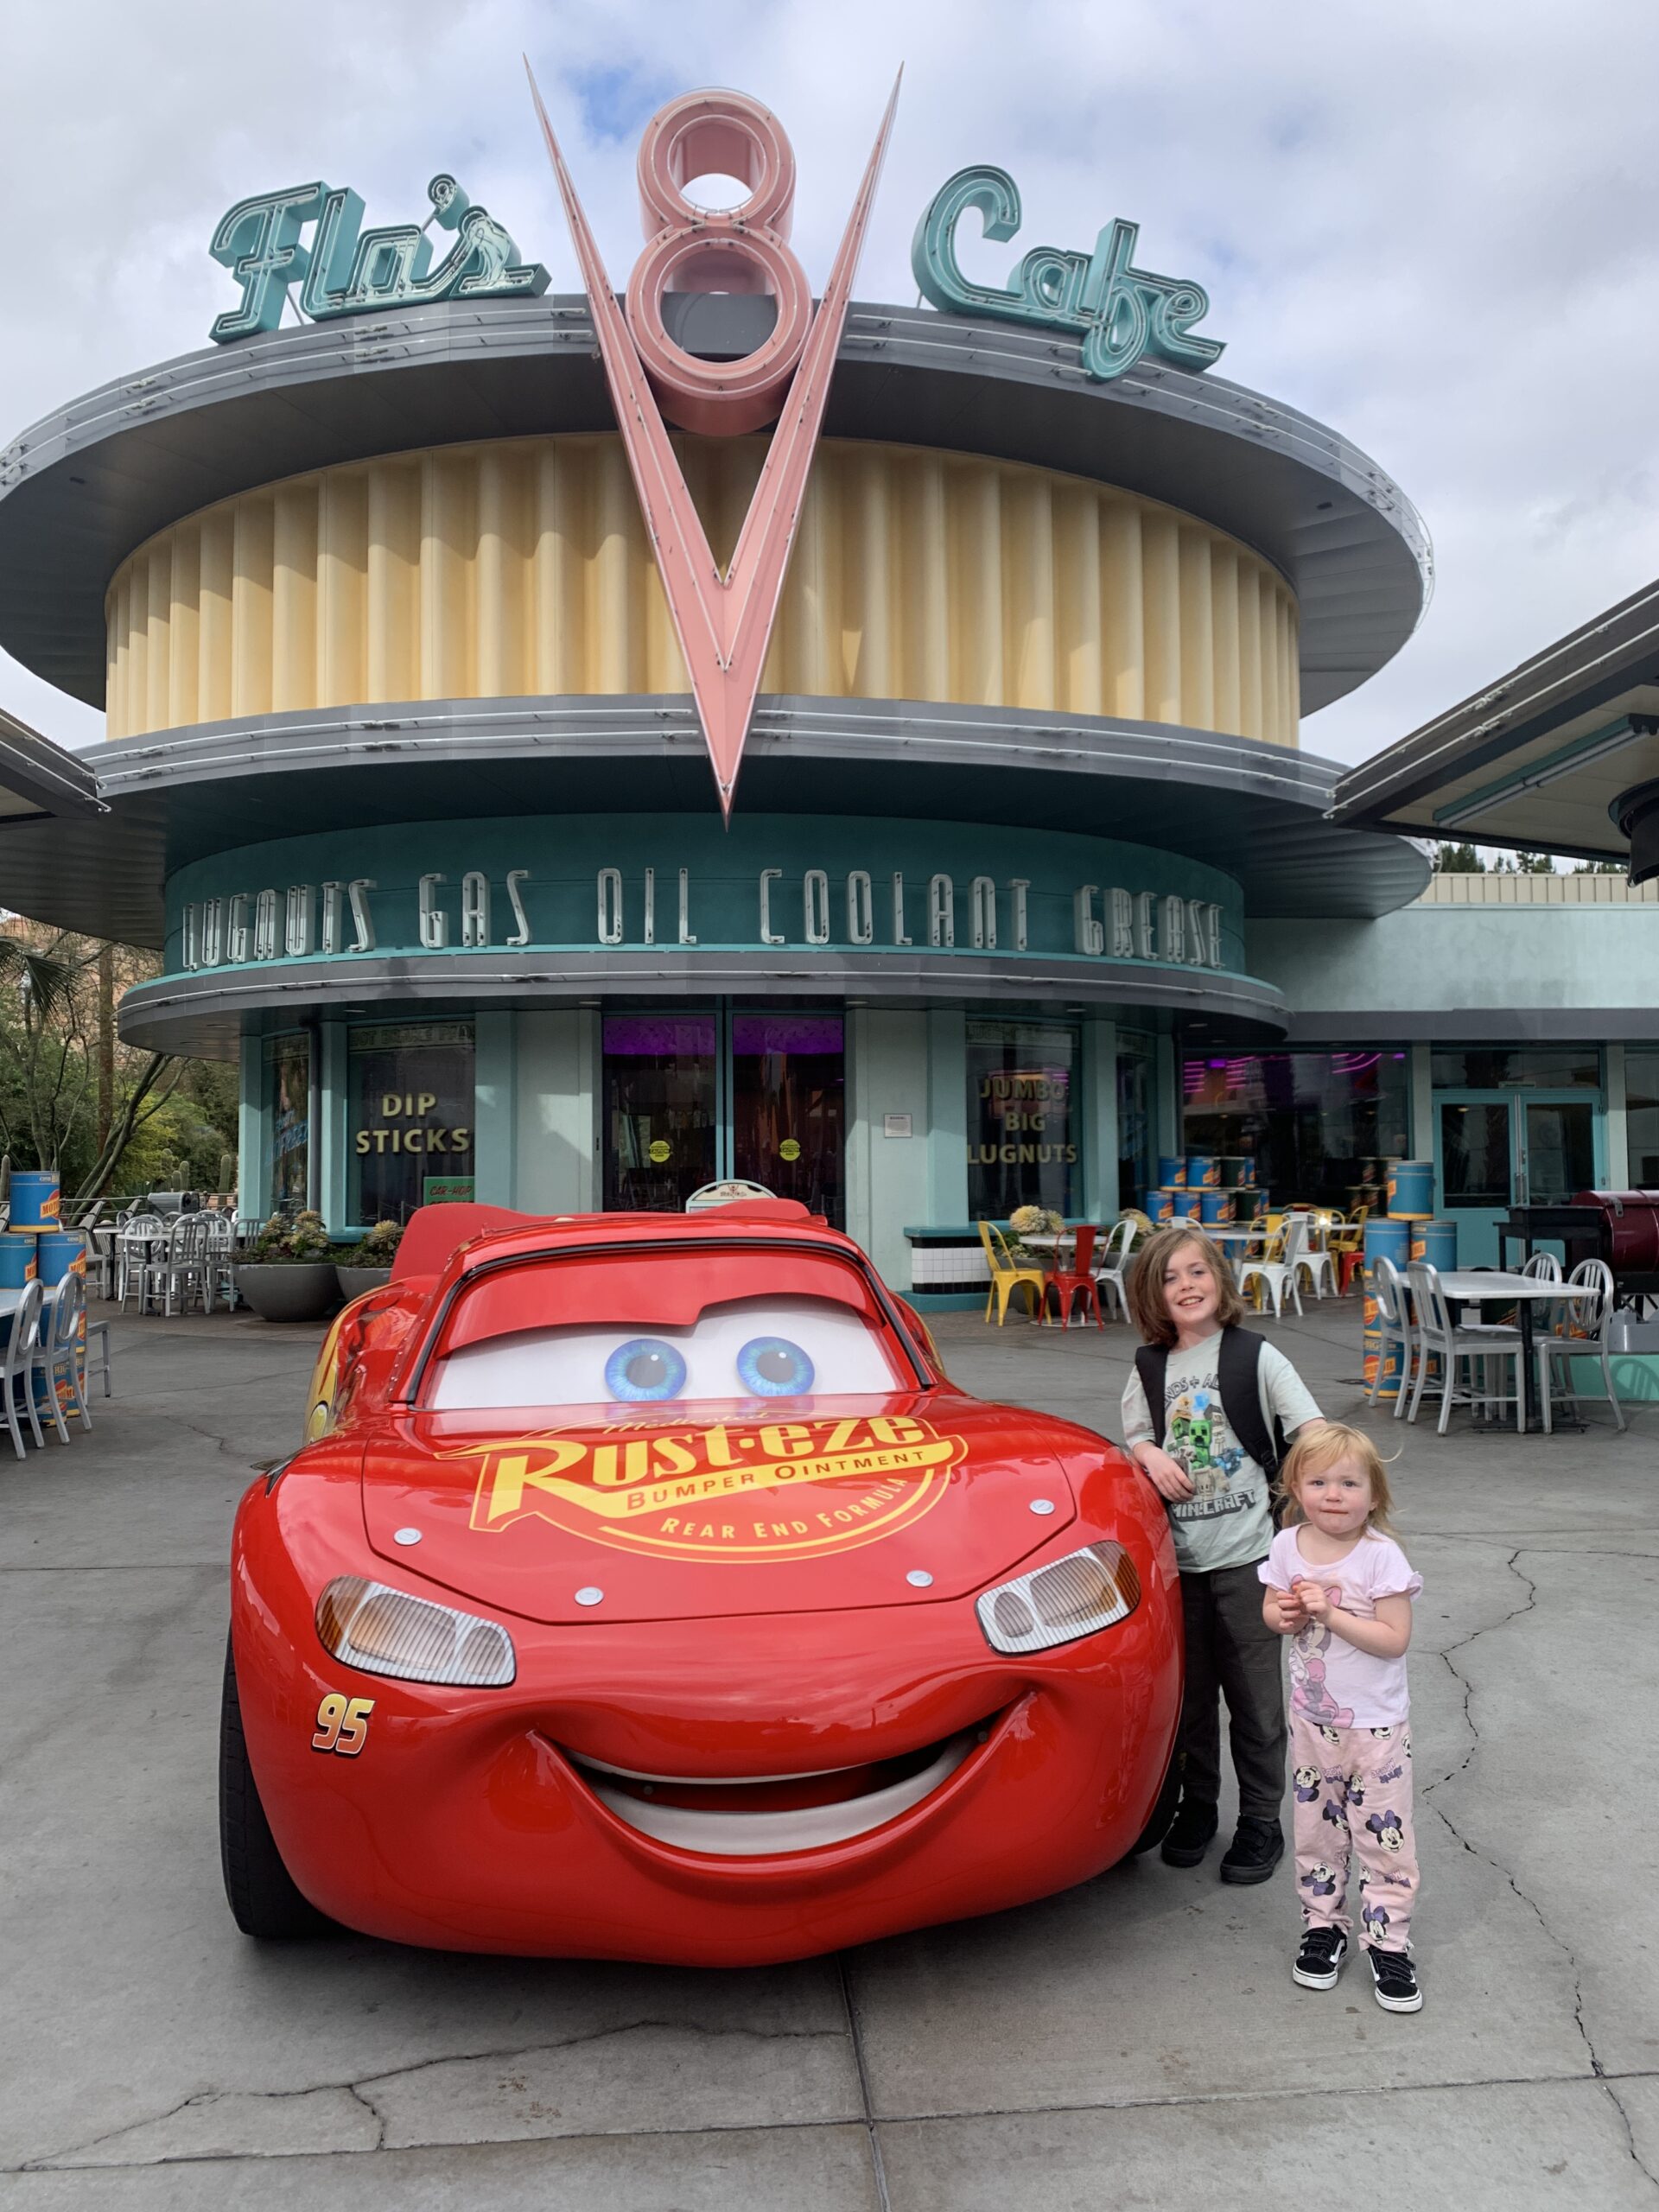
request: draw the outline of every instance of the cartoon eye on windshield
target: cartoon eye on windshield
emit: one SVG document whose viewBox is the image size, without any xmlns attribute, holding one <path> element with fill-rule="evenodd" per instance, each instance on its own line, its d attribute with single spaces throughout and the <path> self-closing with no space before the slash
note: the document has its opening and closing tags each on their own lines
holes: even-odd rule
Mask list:
<svg viewBox="0 0 1659 2212">
<path fill-rule="evenodd" d="M 601 1323 L 549 1326 L 510 1332 L 465 1345 L 441 1360 L 427 1403 L 440 1408 L 586 1406 L 782 1401 L 888 1393 L 904 1385 L 876 1327 L 858 1311 L 833 1300 L 800 1294 L 733 1300 L 705 1308 L 695 1324 L 658 1325 L 649 1332 Z"/>
<path fill-rule="evenodd" d="M 758 1337 L 742 1346 L 736 1357 L 737 1378 L 746 1392 L 759 1396 L 803 1395 L 812 1389 L 816 1370 L 811 1357 L 799 1345 L 780 1336 Z"/>
<path fill-rule="evenodd" d="M 680 1394 L 687 1376 L 686 1362 L 677 1348 L 659 1339 L 639 1337 L 617 1346 L 604 1363 L 604 1384 L 608 1396 L 620 1402 L 672 1399 Z"/>
</svg>

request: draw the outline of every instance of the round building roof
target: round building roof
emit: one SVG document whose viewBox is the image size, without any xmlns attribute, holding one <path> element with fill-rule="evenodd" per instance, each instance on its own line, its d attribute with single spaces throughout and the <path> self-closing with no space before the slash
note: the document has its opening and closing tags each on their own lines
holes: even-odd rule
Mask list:
<svg viewBox="0 0 1659 2212">
<path fill-rule="evenodd" d="M 46 680 L 96 707 L 105 700 L 105 592 L 119 563 L 154 532 L 223 498 L 327 465 L 466 440 L 612 428 L 613 416 L 584 296 L 549 297 L 429 308 L 290 328 L 189 354 L 101 387 L 34 425 L 0 453 L 0 645 Z M 855 304 L 849 313 L 825 418 L 825 435 L 888 441 L 1036 463 L 1142 493 L 1212 524 L 1255 549 L 1282 571 L 1300 601 L 1301 698 L 1307 713 L 1345 695 L 1385 664 L 1412 633 L 1430 590 L 1433 556 L 1421 520 L 1399 488 L 1358 448 L 1303 414 L 1220 378 L 1146 361 L 1113 383 L 1086 378 L 1076 340 L 922 309 Z M 709 358 L 741 356 L 758 343 L 771 302 L 738 295 L 675 296 L 675 335 L 688 351 Z"/>
</svg>

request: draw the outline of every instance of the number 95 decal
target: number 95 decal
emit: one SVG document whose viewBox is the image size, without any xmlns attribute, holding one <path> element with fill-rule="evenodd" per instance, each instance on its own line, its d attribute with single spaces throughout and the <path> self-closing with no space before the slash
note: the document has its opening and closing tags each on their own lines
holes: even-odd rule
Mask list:
<svg viewBox="0 0 1659 2212">
<path fill-rule="evenodd" d="M 337 1692 L 324 1696 L 318 1707 L 316 1731 L 311 1740 L 311 1748 L 321 1752 L 335 1752 L 341 1756 L 354 1757 L 359 1754 L 366 1743 L 369 1719 L 376 1700 L 366 1698 L 347 1699 Z"/>
</svg>

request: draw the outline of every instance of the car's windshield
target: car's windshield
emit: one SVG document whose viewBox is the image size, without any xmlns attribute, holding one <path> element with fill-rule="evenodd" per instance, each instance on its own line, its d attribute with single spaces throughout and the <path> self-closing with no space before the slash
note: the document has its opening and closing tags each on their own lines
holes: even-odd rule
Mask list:
<svg viewBox="0 0 1659 2212">
<path fill-rule="evenodd" d="M 817 1295 L 779 1294 L 738 1298 L 709 1305 L 694 1319 L 632 1324 L 585 1322 L 531 1327 L 494 1335 L 451 1350 L 436 1363 L 424 1402 L 435 1410 L 582 1406 L 632 1408 L 715 1402 L 798 1405 L 813 1399 L 889 1394 L 908 1385 L 875 1322 L 850 1305 Z"/>
</svg>

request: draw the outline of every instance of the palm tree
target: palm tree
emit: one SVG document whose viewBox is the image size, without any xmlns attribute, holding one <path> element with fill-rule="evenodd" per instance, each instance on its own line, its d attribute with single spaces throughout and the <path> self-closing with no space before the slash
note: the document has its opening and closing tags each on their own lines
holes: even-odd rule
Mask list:
<svg viewBox="0 0 1659 2212">
<path fill-rule="evenodd" d="M 67 1008 L 78 966 L 36 950 L 22 939 L 0 935 L 0 988 L 13 985 L 38 1019 Z"/>
</svg>

